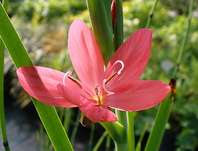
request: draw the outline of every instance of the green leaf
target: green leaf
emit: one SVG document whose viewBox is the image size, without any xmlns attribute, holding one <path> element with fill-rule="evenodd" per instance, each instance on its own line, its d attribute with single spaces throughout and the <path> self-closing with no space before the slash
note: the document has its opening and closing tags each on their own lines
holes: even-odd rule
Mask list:
<svg viewBox="0 0 198 151">
<path fill-rule="evenodd" d="M 57 113 L 54 107 L 50 107 L 40 103 L 40 102 L 33 100 L 34 105 L 44 126 L 49 137 L 56 151 L 74 151 L 63 126 L 62 125 Z M 32 66 L 32 64 L 31 60 L 28 55 L 26 50 L 23 45 L 16 31 L 10 21 L 10 20 L 3 7 L 1 3 L 0 5 L 0 35 L 4 43 L 8 49 L 13 61 L 17 67 L 24 66 Z"/>
<path fill-rule="evenodd" d="M 1 41 L 1 36 L 0 39 L 0 125 L 2 137 L 4 147 L 5 151 L 10 151 L 10 150 L 9 144 L 7 139 L 6 122 L 5 115 L 4 98 L 4 51 L 5 47 L 2 40 Z M 8 4 L 4 2 L 6 1 L 2 1 L 3 7 L 4 5 L 5 10 L 7 10 L 7 5 L 4 4 Z"/>
<path fill-rule="evenodd" d="M 122 4 L 122 0 L 115 0 L 116 10 L 115 18 L 115 22 L 113 26 L 114 37 L 114 41 L 115 49 L 116 49 L 122 44 L 123 40 L 123 35 L 124 37 L 123 30 L 123 11 Z"/>
<path fill-rule="evenodd" d="M 91 20 L 93 28 L 94 33 L 97 41 L 102 51 L 103 55 L 103 56 L 107 62 L 111 56 L 114 50 L 113 37 L 113 32 L 111 18 L 111 11 L 110 7 L 111 5 L 110 0 L 87 0 L 87 3 Z"/>
<path fill-rule="evenodd" d="M 3 43 L 1 39 L 0 40 L 0 125 L 2 136 L 3 143 L 4 145 L 5 151 L 10 151 L 9 143 L 8 142 L 7 138 L 6 125 L 5 116 L 4 101 L 4 48 L 5 48 Z"/>
<path fill-rule="evenodd" d="M 153 127 L 145 148 L 145 151 L 158 151 L 160 146 L 163 135 L 164 134 L 165 126 L 168 120 L 170 114 L 172 103 L 173 105 L 173 101 L 169 99 L 166 100 L 160 104 L 160 106 L 158 110 L 154 124 L 154 126 Z"/>
</svg>

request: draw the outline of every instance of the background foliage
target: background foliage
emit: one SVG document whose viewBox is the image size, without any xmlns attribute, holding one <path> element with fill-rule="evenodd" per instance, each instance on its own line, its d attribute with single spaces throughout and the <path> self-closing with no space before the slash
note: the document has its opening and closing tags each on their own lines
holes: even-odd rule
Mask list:
<svg viewBox="0 0 198 151">
<path fill-rule="evenodd" d="M 10 0 L 10 7 L 8 11 L 15 26 L 21 35 L 26 46 L 31 53 L 31 56 L 36 64 L 48 66 L 66 71 L 71 65 L 66 52 L 67 45 L 66 41 L 67 35 L 67 30 L 70 23 L 76 18 L 80 18 L 90 24 L 87 10 L 85 0 Z M 192 151 L 198 149 L 198 100 L 197 102 L 198 94 L 198 50 L 197 46 L 198 38 L 198 6 L 195 2 L 191 30 L 191 34 L 189 38 L 189 42 L 186 48 L 184 55 L 178 82 L 177 97 L 167 128 L 166 134 L 162 146 L 166 143 L 166 139 L 174 140 L 169 145 L 178 151 Z M 147 69 L 143 77 L 145 79 L 160 79 L 168 82 L 173 68 L 176 62 L 176 56 L 182 40 L 183 32 L 185 28 L 186 10 L 187 0 L 168 0 L 159 2 L 159 3 L 155 11 L 151 27 L 153 31 L 154 35 L 152 55 Z M 149 11 L 153 3 L 153 0 L 126 0 L 123 5 L 124 9 L 124 32 L 126 37 L 134 31 L 139 28 L 145 27 Z M 140 132 L 146 127 L 147 132 L 144 138 L 145 140 L 146 138 L 151 126 L 156 109 L 146 111 L 136 114 L 136 135 L 137 139 L 141 135 Z M 18 100 L 23 108 L 31 101 L 21 90 L 18 96 L 19 89 L 16 86 L 16 81 L 13 80 L 13 88 L 11 92 Z M 68 130 L 73 131 L 72 127 L 76 125 L 75 118 L 78 120 L 78 116 L 76 116 L 76 112 L 66 111 L 64 112 L 60 111 L 60 114 L 66 114 L 68 119 L 72 116 L 72 120 L 65 124 Z"/>
</svg>

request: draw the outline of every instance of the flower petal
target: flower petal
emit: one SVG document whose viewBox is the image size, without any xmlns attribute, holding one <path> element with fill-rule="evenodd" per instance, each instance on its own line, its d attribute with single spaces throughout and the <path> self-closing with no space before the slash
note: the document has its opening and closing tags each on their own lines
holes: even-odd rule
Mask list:
<svg viewBox="0 0 198 151">
<path fill-rule="evenodd" d="M 80 98 L 82 98 L 82 94 L 85 92 L 83 91 L 82 90 L 80 83 L 76 82 L 77 81 L 72 80 L 72 77 L 65 76 L 62 84 L 61 82 L 58 86 L 59 89 L 61 93 L 65 98 L 66 100 L 70 100 L 68 101 L 78 106 L 80 106 L 83 102 L 84 101 Z"/>
<path fill-rule="evenodd" d="M 144 80 L 146 81 L 141 80 L 135 81 L 134 84 L 127 88 L 129 89 L 127 91 L 126 88 L 122 87 L 122 88 L 121 92 L 116 93 L 112 95 L 107 96 L 106 99 L 105 104 L 108 106 L 116 108 L 127 111 L 138 111 L 148 109 L 153 107 L 161 102 L 167 95 L 170 91 L 170 86 L 161 82 L 162 81 L 148 80 Z M 122 90 L 126 89 L 123 92 Z"/>
<path fill-rule="evenodd" d="M 68 41 L 69 54 L 74 68 L 78 76 L 82 83 L 86 83 L 92 89 L 96 87 L 97 85 L 101 85 L 104 73 L 104 62 L 98 45 L 91 30 L 81 21 L 79 20 L 75 20 L 71 25 L 69 30 Z"/>
<path fill-rule="evenodd" d="M 152 34 L 151 30 L 144 28 L 146 29 L 141 29 L 132 34 L 118 49 L 111 59 L 108 65 L 107 72 L 109 67 L 110 69 L 112 65 L 118 60 L 123 62 L 124 68 L 121 73 L 122 74 L 116 77 L 118 78 L 114 78 L 111 82 L 112 83 L 110 87 L 113 90 L 114 85 L 118 84 L 119 82 L 128 81 L 132 79 L 139 79 L 148 61 L 150 54 L 151 46 Z M 107 77 L 110 75 L 104 75 Z"/>
<path fill-rule="evenodd" d="M 105 108 L 101 106 L 96 105 L 95 103 L 91 103 L 91 102 L 87 100 L 87 102 L 83 105 L 80 107 L 80 109 L 88 119 L 89 119 L 93 122 L 113 122 L 117 121 L 117 118 L 115 114 L 107 108 Z"/>
<path fill-rule="evenodd" d="M 57 86 L 60 82 L 61 84 L 64 76 L 64 73 L 63 73 L 59 71 L 44 67 L 36 66 L 33 67 L 21 67 L 17 69 L 17 74 L 19 81 L 21 85 L 29 95 L 42 102 L 47 104 L 52 105 L 68 108 L 73 107 L 75 107 L 75 105 L 66 100 L 61 94 Z"/>
</svg>

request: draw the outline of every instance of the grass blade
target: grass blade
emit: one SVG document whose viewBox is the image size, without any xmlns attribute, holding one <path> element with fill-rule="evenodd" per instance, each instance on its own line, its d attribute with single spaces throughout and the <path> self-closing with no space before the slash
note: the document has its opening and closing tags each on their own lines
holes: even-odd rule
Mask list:
<svg viewBox="0 0 198 151">
<path fill-rule="evenodd" d="M 50 107 L 33 100 L 34 105 L 44 126 L 49 137 L 56 151 L 73 151 L 72 145 L 71 144 L 66 133 L 62 124 L 54 107 Z M 17 67 L 24 66 L 32 66 L 32 64 L 31 60 L 28 55 L 27 52 L 13 26 L 11 23 L 9 18 L 2 5 L 1 3 L 0 5 L 0 35 L 4 43 L 8 49 L 11 57 L 13 61 Z"/>
<path fill-rule="evenodd" d="M 8 144 L 7 136 L 6 127 L 5 116 L 4 101 L 4 45 L 1 39 L 0 40 L 0 124 L 2 136 L 3 144 L 5 151 L 10 151 L 9 142 Z"/>
<path fill-rule="evenodd" d="M 157 113 L 153 128 L 152 127 L 151 135 L 150 133 L 149 138 L 146 145 L 145 151 L 158 151 L 160 146 L 160 145 L 163 135 L 165 128 L 165 126 L 168 120 L 173 102 L 173 101 L 168 99 L 166 100 L 162 103 L 161 103 Z"/>
<path fill-rule="evenodd" d="M 4 51 L 5 47 L 2 40 L 1 39 L 0 37 L 0 125 L 2 136 L 3 144 L 5 151 L 10 151 L 9 143 L 8 143 L 6 127 L 5 113 L 4 96 Z M 2 3 L 5 9 L 6 11 L 7 9 L 7 1 L 3 0 Z"/>
<path fill-rule="evenodd" d="M 89 139 L 88 148 L 87 150 L 90 151 L 92 150 L 92 147 L 94 139 L 95 125 L 96 124 L 92 124 L 91 126 L 91 130 Z"/>
<path fill-rule="evenodd" d="M 107 136 L 108 136 L 107 130 L 106 132 L 103 133 L 103 134 L 98 141 L 93 149 L 93 151 L 98 151 L 99 149 L 99 148 L 103 142 L 106 137 Z"/>
</svg>

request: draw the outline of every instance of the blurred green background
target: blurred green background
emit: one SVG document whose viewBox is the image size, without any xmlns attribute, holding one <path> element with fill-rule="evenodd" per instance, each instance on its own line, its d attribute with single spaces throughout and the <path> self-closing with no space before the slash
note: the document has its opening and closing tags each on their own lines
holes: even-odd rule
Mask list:
<svg viewBox="0 0 198 151">
<path fill-rule="evenodd" d="M 67 31 L 70 24 L 74 19 L 82 19 L 90 25 L 90 22 L 85 0 L 10 0 L 8 13 L 11 18 L 14 25 L 22 38 L 25 45 L 30 52 L 31 57 L 35 64 L 55 68 L 66 72 L 71 66 L 67 53 Z M 194 151 L 198 150 L 198 63 L 198 6 L 197 1 L 194 5 L 192 22 L 190 35 L 186 47 L 182 61 L 177 83 L 177 97 L 169 121 L 163 142 L 161 148 L 162 151 Z M 180 46 L 186 27 L 186 23 L 188 0 L 161 0 L 158 4 L 154 14 L 151 26 L 153 33 L 153 40 L 152 55 L 148 67 L 143 76 L 144 79 L 158 79 L 169 82 L 173 68 L 176 64 L 176 60 Z M 125 37 L 129 36 L 135 30 L 145 27 L 148 15 L 154 0 L 123 0 L 124 18 L 124 31 Z M 5 78 L 10 79 L 6 81 L 6 95 L 12 98 L 16 105 L 15 107 L 19 107 L 24 110 L 28 110 L 32 108 L 30 100 L 27 96 L 21 89 L 17 83 L 15 72 L 15 68 L 12 67 L 11 63 L 6 54 L 5 65 Z M 136 117 L 136 121 L 135 125 L 136 131 L 136 137 L 138 140 L 142 130 L 146 128 L 146 133 L 143 140 L 146 140 L 156 113 L 156 108 L 151 110 L 138 113 Z M 85 129 L 78 125 L 78 118 L 76 111 L 64 111 L 60 109 L 60 116 L 65 116 L 65 126 L 72 137 L 75 126 L 79 133 Z M 95 130 L 97 134 L 96 138 L 102 134 L 100 128 L 97 124 Z M 39 131 L 39 139 L 46 137 L 41 127 Z M 87 131 L 90 136 L 90 130 L 88 127 Z M 47 145 L 47 141 L 42 144 Z M 46 148 L 50 148 L 48 143 Z"/>
</svg>

